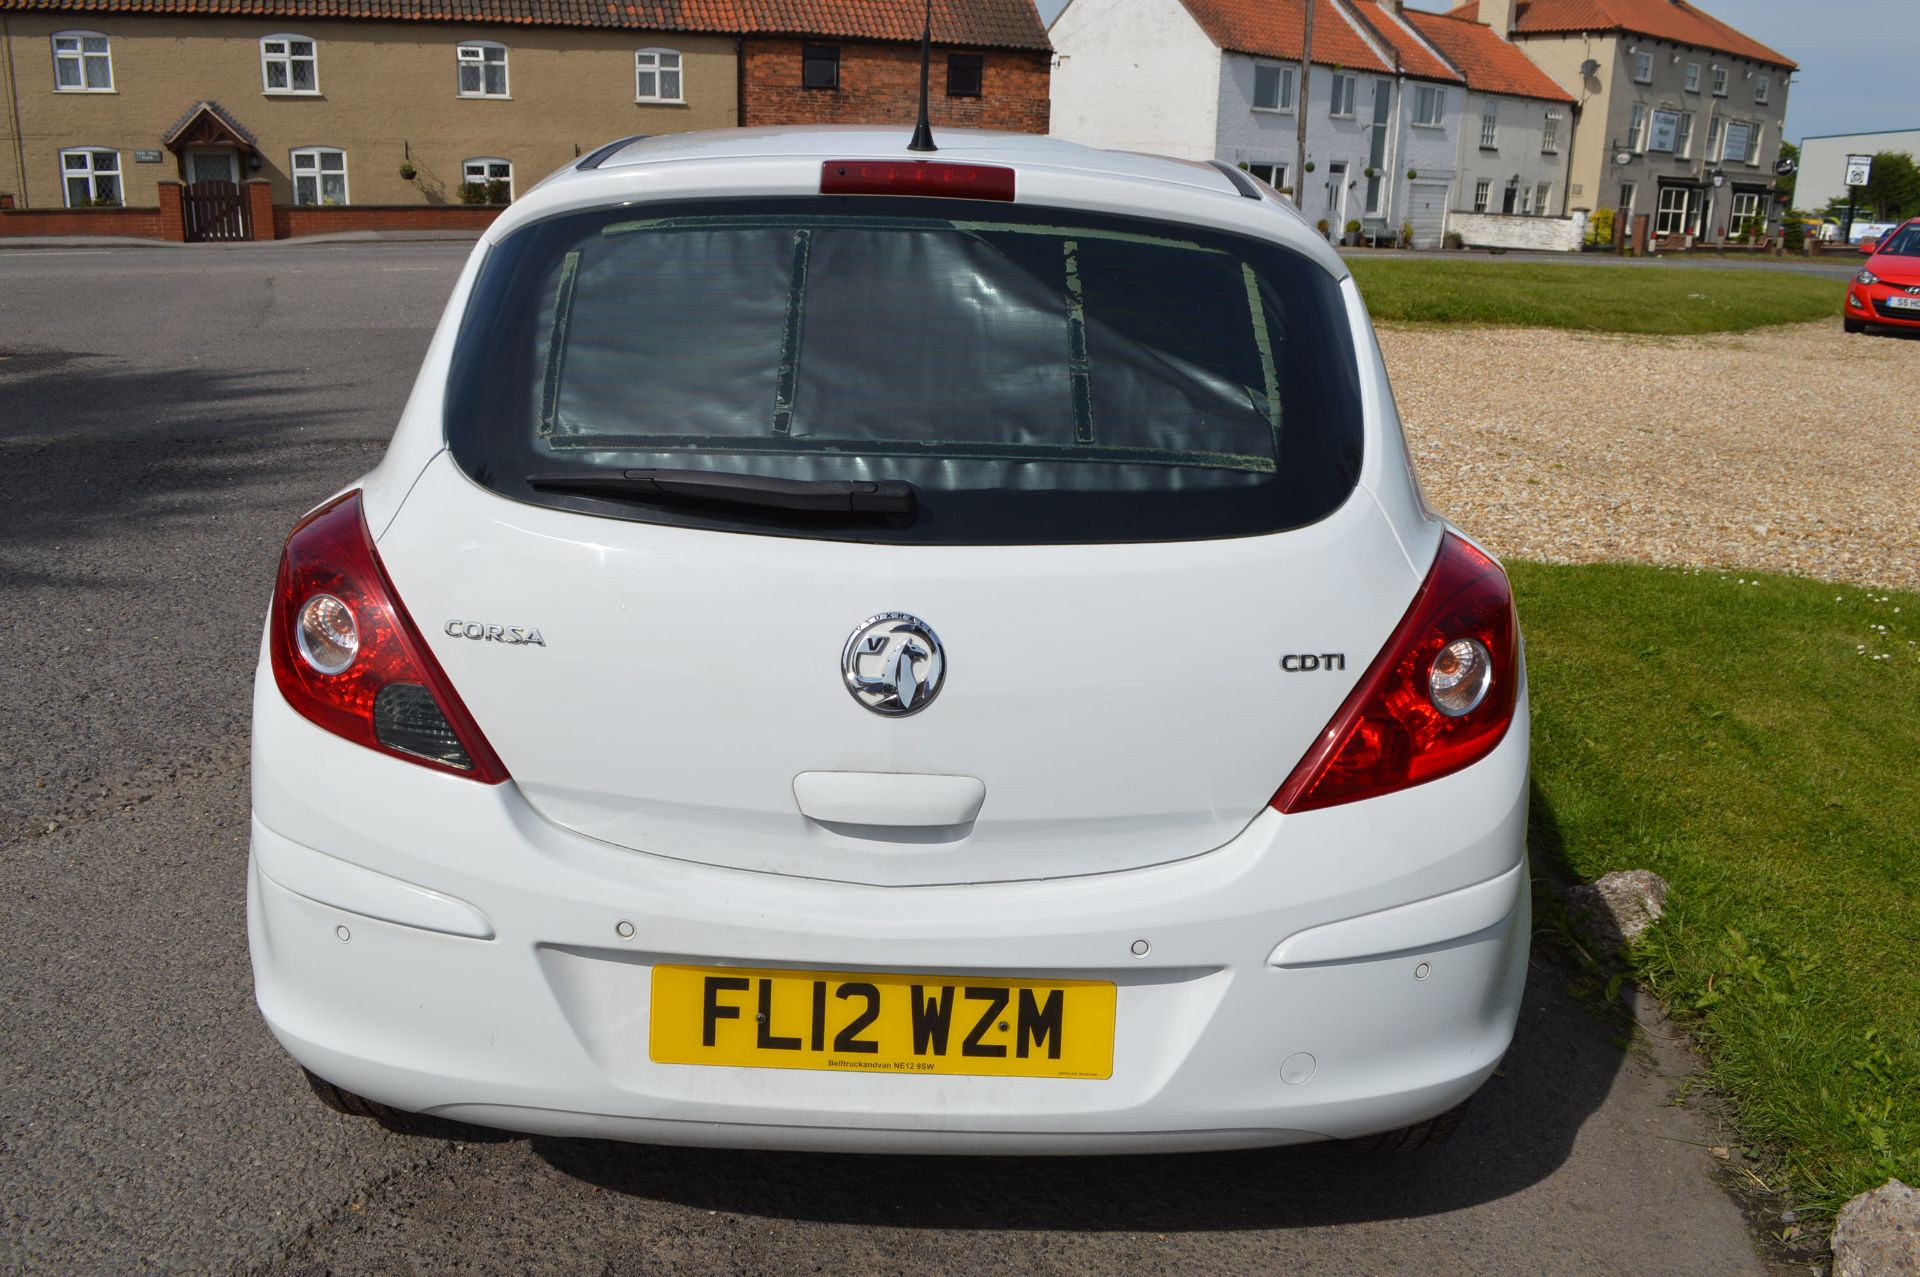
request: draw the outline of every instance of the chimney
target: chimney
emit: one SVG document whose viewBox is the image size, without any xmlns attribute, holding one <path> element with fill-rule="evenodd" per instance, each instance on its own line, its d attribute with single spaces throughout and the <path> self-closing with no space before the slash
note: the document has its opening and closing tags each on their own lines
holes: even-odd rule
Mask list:
<svg viewBox="0 0 1920 1277">
<path fill-rule="evenodd" d="M 1479 22 L 1489 26 L 1498 34 L 1504 38 L 1511 36 L 1514 28 L 1513 23 L 1517 0 L 1479 0 L 1478 13 Z"/>
</svg>

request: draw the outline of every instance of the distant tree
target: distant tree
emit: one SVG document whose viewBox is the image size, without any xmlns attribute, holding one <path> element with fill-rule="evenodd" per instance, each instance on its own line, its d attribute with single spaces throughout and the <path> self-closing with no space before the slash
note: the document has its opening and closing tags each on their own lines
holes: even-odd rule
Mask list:
<svg viewBox="0 0 1920 1277">
<path fill-rule="evenodd" d="M 1776 177 L 1776 184 L 1787 208 L 1792 209 L 1796 187 L 1797 173 Z M 1797 167 L 1800 159 L 1800 148 L 1794 143 L 1782 141 L 1779 158 L 1783 161 L 1792 160 Z"/>
<path fill-rule="evenodd" d="M 1884 151 L 1874 154 L 1870 183 L 1860 189 L 1858 205 L 1869 221 L 1884 222 L 1897 221 L 1920 214 L 1920 170 L 1911 154 Z"/>
</svg>

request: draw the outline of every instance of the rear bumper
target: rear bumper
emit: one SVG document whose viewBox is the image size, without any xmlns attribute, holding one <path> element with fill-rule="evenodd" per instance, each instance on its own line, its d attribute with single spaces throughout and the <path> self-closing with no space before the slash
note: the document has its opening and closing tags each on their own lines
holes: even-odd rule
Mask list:
<svg viewBox="0 0 1920 1277">
<path fill-rule="evenodd" d="M 249 929 L 259 1006 L 278 1040 L 306 1067 L 346 1088 L 400 1108 L 528 1132 L 740 1147 L 977 1153 L 1069 1153 L 1241 1147 L 1356 1136 L 1405 1125 L 1451 1108 L 1480 1086 L 1509 1044 L 1522 995 L 1530 924 L 1524 853 L 1527 759 L 1524 698 L 1515 729 L 1491 757 L 1460 774 L 1380 800 L 1285 818 L 1265 810 L 1237 840 L 1209 854 L 1154 868 L 1054 881 L 915 888 L 860 887 L 708 867 L 620 850 L 549 824 L 508 785 L 488 788 L 390 760 L 325 734 L 290 712 L 269 682 L 257 698 Z M 879 1075 L 653 1064 L 648 1057 L 649 973 L 664 962 L 1110 980 L 1118 986 L 1114 1073 L 1104 1080 Z M 353 793 L 351 807 L 320 798 Z"/>
</svg>

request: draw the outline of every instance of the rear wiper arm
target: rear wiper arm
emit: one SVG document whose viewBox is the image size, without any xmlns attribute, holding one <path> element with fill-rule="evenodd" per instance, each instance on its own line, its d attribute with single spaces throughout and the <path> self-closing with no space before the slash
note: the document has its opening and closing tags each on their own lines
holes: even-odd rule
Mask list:
<svg viewBox="0 0 1920 1277">
<path fill-rule="evenodd" d="M 534 489 L 624 500 L 689 501 L 811 513 L 845 513 L 913 516 L 918 506 L 914 485 L 904 481 L 806 480 L 692 469 L 650 468 L 557 474 L 529 475 L 526 481 Z"/>
</svg>

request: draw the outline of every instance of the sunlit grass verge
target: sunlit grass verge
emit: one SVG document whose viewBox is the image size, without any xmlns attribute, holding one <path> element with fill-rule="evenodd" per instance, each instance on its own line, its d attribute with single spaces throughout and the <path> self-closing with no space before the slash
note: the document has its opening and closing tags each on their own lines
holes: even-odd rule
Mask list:
<svg viewBox="0 0 1920 1277">
<path fill-rule="evenodd" d="M 1652 868 L 1672 884 L 1670 910 L 1632 954 L 1637 971 L 1695 1031 L 1748 1137 L 1778 1154 L 1781 1186 L 1802 1206 L 1823 1213 L 1891 1176 L 1920 1183 L 1920 596 L 1769 576 L 1618 565 L 1568 567 L 1512 563 L 1531 676 L 1535 780 L 1572 872 L 1589 879 L 1616 869 Z"/>
<path fill-rule="evenodd" d="M 1679 335 L 1748 330 L 1768 325 L 1828 319 L 1839 325 L 1843 282 L 1786 270 L 1566 265 L 1555 263 L 1369 257 L 1350 259 L 1349 266 L 1375 321 L 1399 323 L 1544 327 L 1636 334 Z"/>
</svg>

